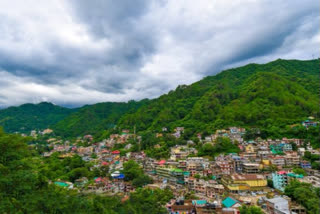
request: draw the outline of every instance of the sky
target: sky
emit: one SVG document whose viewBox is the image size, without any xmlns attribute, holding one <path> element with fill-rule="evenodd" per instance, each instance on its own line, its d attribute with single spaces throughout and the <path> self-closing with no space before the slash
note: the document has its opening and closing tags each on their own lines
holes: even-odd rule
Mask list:
<svg viewBox="0 0 320 214">
<path fill-rule="evenodd" d="M 155 98 L 183 84 L 190 84 L 199 80 L 206 76 L 216 74 L 225 69 L 252 63 L 264 63 L 278 59 L 310 59 L 319 57 L 320 31 L 320 4 L 318 0 L 182 0 L 89 0 L 0 0 L 0 107 L 47 101 L 60 105 L 72 107 L 100 102 L 138 100 L 145 98 Z"/>
</svg>

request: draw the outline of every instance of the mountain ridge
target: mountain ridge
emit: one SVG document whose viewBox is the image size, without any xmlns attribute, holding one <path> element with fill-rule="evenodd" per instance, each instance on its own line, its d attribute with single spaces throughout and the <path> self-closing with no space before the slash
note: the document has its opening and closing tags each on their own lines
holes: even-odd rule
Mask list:
<svg viewBox="0 0 320 214">
<path fill-rule="evenodd" d="M 280 59 L 264 64 L 251 63 L 240 67 L 227 69 L 213 76 L 209 76 L 189 85 L 179 85 L 176 89 L 151 100 L 145 99 L 140 101 L 118 102 L 107 102 L 84 106 L 74 109 L 68 109 L 72 112 L 59 120 L 51 121 L 49 125 L 60 135 L 67 137 L 75 137 L 82 134 L 94 134 L 98 135 L 113 127 L 133 129 L 134 125 L 140 131 L 160 131 L 162 126 L 171 129 L 177 126 L 185 126 L 195 132 L 208 131 L 232 125 L 271 127 L 282 127 L 287 124 L 295 123 L 304 118 L 311 115 L 319 118 L 319 110 L 317 106 L 319 98 L 319 60 L 287 60 Z M 4 125 L 1 120 L 2 114 L 0 109 L 0 125 Z"/>
</svg>

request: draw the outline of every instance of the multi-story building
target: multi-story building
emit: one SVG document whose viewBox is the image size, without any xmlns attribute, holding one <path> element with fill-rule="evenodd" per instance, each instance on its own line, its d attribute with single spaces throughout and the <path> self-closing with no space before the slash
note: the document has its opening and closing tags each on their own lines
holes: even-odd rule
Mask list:
<svg viewBox="0 0 320 214">
<path fill-rule="evenodd" d="M 302 122 L 302 125 L 307 128 L 312 127 L 316 127 L 317 126 L 317 122 L 315 122 L 311 120 L 306 120 Z"/>
<path fill-rule="evenodd" d="M 283 137 L 282 142 L 289 144 L 289 143 L 293 143 L 297 145 L 298 146 L 302 146 L 304 142 L 302 139 L 290 139 L 284 138 Z"/>
<path fill-rule="evenodd" d="M 187 169 L 187 161 L 185 160 L 180 160 L 178 161 L 179 165 L 178 163 L 178 168 L 182 169 L 184 171 L 188 170 Z"/>
<path fill-rule="evenodd" d="M 281 167 L 285 166 L 285 160 L 284 156 L 276 156 L 272 158 L 271 159 L 271 164 L 275 165 L 279 167 Z"/>
<path fill-rule="evenodd" d="M 266 159 L 268 159 L 271 155 L 272 153 L 270 151 L 262 150 L 263 151 L 258 151 L 257 154 L 259 155 L 257 155 L 261 160 Z"/>
<path fill-rule="evenodd" d="M 272 214 L 289 214 L 291 213 L 289 207 L 289 200 L 285 198 L 281 197 L 275 197 L 277 198 L 267 199 L 266 201 L 267 213 Z"/>
<path fill-rule="evenodd" d="M 287 172 L 283 171 L 279 171 L 279 172 L 272 173 L 272 177 L 273 183 L 274 188 L 278 189 L 282 191 L 284 191 L 285 186 L 287 186 L 289 182 L 288 179 L 289 179 L 287 175 Z"/>
<path fill-rule="evenodd" d="M 188 162 L 187 165 L 187 171 L 189 171 L 192 177 L 193 176 L 196 174 L 202 175 L 203 169 L 204 169 L 202 164 L 198 162 Z"/>
<path fill-rule="evenodd" d="M 233 173 L 234 171 L 234 166 L 233 159 L 229 156 L 219 155 L 221 156 L 216 157 L 215 162 L 218 167 L 219 167 L 221 174 L 225 175 L 229 175 Z"/>
<path fill-rule="evenodd" d="M 300 179 L 298 179 L 302 182 L 309 183 L 313 185 L 315 187 L 320 188 L 320 178 L 315 176 L 307 176 L 305 177 L 304 177 Z"/>
<path fill-rule="evenodd" d="M 210 198 L 216 198 L 218 194 L 219 195 L 222 194 L 224 190 L 224 186 L 220 184 L 218 184 L 215 182 L 209 181 L 206 186 L 206 196 Z"/>
<path fill-rule="evenodd" d="M 303 175 L 298 175 L 294 173 L 289 173 L 285 171 L 277 171 L 279 172 L 272 173 L 272 177 L 274 189 L 275 188 L 279 190 L 284 191 L 285 187 L 289 184 L 289 181 L 293 178 L 303 178 Z"/>
<path fill-rule="evenodd" d="M 234 167 L 233 167 L 235 172 L 240 173 L 243 171 L 243 161 L 241 157 L 239 156 L 232 156 L 233 161 L 234 165 Z"/>
<path fill-rule="evenodd" d="M 243 163 L 243 173 L 248 174 L 256 174 L 260 172 L 260 164 L 256 163 Z"/>
<path fill-rule="evenodd" d="M 292 151 L 292 145 L 288 143 L 283 143 L 283 152 L 290 151 Z"/>
<path fill-rule="evenodd" d="M 312 167 L 309 161 L 303 160 L 301 160 L 300 163 L 300 167 L 304 169 L 311 169 Z"/>
<path fill-rule="evenodd" d="M 182 170 L 181 169 L 162 167 L 164 166 L 157 166 L 156 169 L 156 174 L 158 177 L 159 181 L 161 181 L 165 183 L 168 183 L 173 185 L 180 184 L 184 184 L 184 174 Z"/>
<path fill-rule="evenodd" d="M 298 152 L 286 152 L 286 154 L 284 158 L 285 158 L 285 165 L 288 166 L 298 166 L 300 163 L 300 156 L 296 153 Z"/>
<path fill-rule="evenodd" d="M 196 154 L 197 152 L 198 151 L 194 148 L 190 148 L 187 146 L 176 145 L 176 146 L 171 148 L 171 155 L 170 159 L 175 161 L 176 160 L 181 159 L 185 159 L 187 158 L 189 154 Z"/>
<path fill-rule="evenodd" d="M 264 189 L 267 185 L 267 180 L 263 175 L 255 174 L 246 174 L 242 175 L 236 174 L 232 174 L 234 175 L 229 175 L 223 176 L 223 177 L 221 181 L 227 190 L 231 192 L 236 193 L 243 191 L 248 191 L 259 190 Z"/>
<path fill-rule="evenodd" d="M 193 176 L 196 174 L 204 175 L 203 174 L 204 170 L 209 169 L 209 160 L 205 158 L 199 157 L 188 157 L 186 161 L 187 161 L 187 171 L 189 171 L 192 177 Z"/>
</svg>

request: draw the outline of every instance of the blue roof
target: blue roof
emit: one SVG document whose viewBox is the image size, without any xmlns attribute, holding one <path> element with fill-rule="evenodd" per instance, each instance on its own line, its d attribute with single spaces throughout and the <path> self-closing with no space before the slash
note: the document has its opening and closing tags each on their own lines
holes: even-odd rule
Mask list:
<svg viewBox="0 0 320 214">
<path fill-rule="evenodd" d="M 124 174 L 120 174 L 120 175 L 113 178 L 117 179 L 123 179 L 125 177 Z"/>
<path fill-rule="evenodd" d="M 233 205 L 239 202 L 238 200 L 237 202 L 237 200 L 230 197 L 226 197 L 228 198 L 225 198 L 222 202 L 223 205 L 228 208 L 232 207 Z"/>
</svg>

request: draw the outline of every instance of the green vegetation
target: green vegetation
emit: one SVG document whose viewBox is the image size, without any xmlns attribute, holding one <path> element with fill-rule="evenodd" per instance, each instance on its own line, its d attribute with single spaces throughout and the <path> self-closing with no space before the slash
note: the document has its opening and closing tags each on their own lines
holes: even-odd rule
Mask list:
<svg viewBox="0 0 320 214">
<path fill-rule="evenodd" d="M 209 143 L 205 144 L 201 147 L 200 147 L 198 155 L 201 156 L 209 156 L 214 157 L 220 154 L 234 153 L 238 153 L 240 150 L 237 145 L 233 144 L 229 138 L 224 138 L 220 137 L 216 139 L 214 145 L 213 145 Z"/>
<path fill-rule="evenodd" d="M 186 130 L 190 130 L 192 136 L 199 132 L 208 133 L 212 133 L 215 129 L 225 128 L 229 126 L 254 127 L 260 128 L 261 132 L 260 136 L 276 138 L 284 136 L 301 135 L 305 137 L 311 137 L 316 143 L 315 135 L 309 136 L 306 130 L 302 134 L 296 129 L 291 130 L 286 126 L 294 124 L 299 124 L 310 115 L 319 118 L 319 111 L 318 107 L 319 99 L 319 76 L 318 74 L 319 60 L 302 61 L 294 60 L 277 60 L 266 64 L 261 65 L 255 64 L 251 64 L 239 68 L 231 69 L 222 72 L 215 76 L 210 76 L 189 86 L 179 86 L 176 90 L 151 101 L 148 105 L 143 106 L 133 113 L 129 113 L 123 116 L 119 122 L 119 127 L 126 128 L 132 127 L 136 125 L 138 131 L 153 130 L 160 131 L 162 127 L 166 127 L 171 131 L 178 126 L 184 126 Z M 281 132 L 284 128 L 286 132 Z"/>
<path fill-rule="evenodd" d="M 315 169 L 320 170 L 320 163 L 318 162 L 320 158 L 320 156 L 315 154 L 311 154 L 311 152 L 310 151 L 306 151 L 303 158 L 311 163 L 313 169 Z"/>
<path fill-rule="evenodd" d="M 301 126 L 301 122 L 309 116 L 319 119 L 319 111 L 318 107 L 319 99 L 319 60 L 300 61 L 296 60 L 278 60 L 265 64 L 250 64 L 245 66 L 224 71 L 214 76 L 210 76 L 189 86 L 183 85 L 172 91 L 153 100 L 131 101 L 127 103 L 100 103 L 93 105 L 88 105 L 76 110 L 61 108 L 48 103 L 36 105 L 27 104 L 17 108 L 9 108 L 0 111 L 0 124 L 4 125 L 5 130 L 12 132 L 24 130 L 28 131 L 32 129 L 52 127 L 57 135 L 69 138 L 90 134 L 100 139 L 107 137 L 112 133 L 118 133 L 123 129 L 133 130 L 134 125 L 138 133 L 159 132 L 166 126 L 171 133 L 175 127 L 181 126 L 185 127 L 184 139 L 195 137 L 197 133 L 208 134 L 217 129 L 233 126 L 239 126 L 247 128 L 249 134 L 245 137 L 251 139 L 258 136 L 264 138 L 269 137 L 273 138 L 292 137 L 307 139 L 315 147 L 319 147 L 319 126 L 307 129 Z M 260 131 L 250 133 L 250 128 Z M 160 153 L 166 153 L 165 148 Z M 30 108 L 34 110 L 21 110 Z"/>
<path fill-rule="evenodd" d="M 90 179 L 94 178 L 92 177 L 100 176 L 99 172 L 94 173 L 90 170 L 90 166 L 91 168 L 93 164 L 88 163 L 84 162 L 80 156 L 76 155 L 72 157 L 67 157 L 63 159 L 59 158 L 60 154 L 56 152 L 49 157 L 43 160 L 44 164 L 39 167 L 40 169 L 40 173 L 47 177 L 47 178 L 51 180 L 55 180 L 59 179 L 73 182 L 77 179 L 82 177 L 86 177 Z"/>
<path fill-rule="evenodd" d="M 290 183 L 285 189 L 285 194 L 290 197 L 297 202 L 301 204 L 307 209 L 307 213 L 310 214 L 319 213 L 320 211 L 319 203 L 320 195 L 320 190 L 319 188 L 315 188 L 310 184 L 306 183 L 302 183 L 296 180 L 294 180 L 290 182 Z"/>
<path fill-rule="evenodd" d="M 169 201 L 174 195 L 167 189 L 163 190 L 157 189 L 153 190 L 147 189 L 139 189 L 135 192 L 130 194 L 130 198 L 123 203 L 119 197 L 101 196 L 93 194 L 85 195 L 80 194 L 75 190 L 68 190 L 48 183 L 49 179 L 61 176 L 65 173 L 70 176 L 75 178 L 81 176 L 82 173 L 87 173 L 86 166 L 78 156 L 72 158 L 61 160 L 57 160 L 56 155 L 48 160 L 44 160 L 35 154 L 27 145 L 29 138 L 24 138 L 17 135 L 9 135 L 0 130 L 0 147 L 1 151 L 0 162 L 0 213 L 97 213 L 102 213 L 106 214 L 117 213 L 150 213 L 154 214 L 161 213 L 167 213 L 163 205 Z M 77 169 L 81 171 L 78 175 Z M 65 171 L 65 168 L 70 168 Z"/>
<path fill-rule="evenodd" d="M 169 158 L 170 154 L 170 147 L 172 147 L 176 145 L 186 145 L 187 143 L 184 139 L 180 138 L 178 139 L 173 136 L 170 134 L 165 134 L 164 133 L 162 137 L 157 138 L 155 133 L 148 131 L 149 132 L 142 133 L 142 139 L 140 143 L 140 144 L 133 142 L 132 141 L 133 146 L 132 150 L 133 152 L 142 150 L 145 151 L 148 156 L 154 158 L 158 159 L 165 158 Z"/>
<path fill-rule="evenodd" d="M 70 109 L 54 105 L 51 103 L 44 102 L 37 104 L 26 104 L 16 107 L 8 107 L 10 108 L 0 110 L 0 126 L 3 126 L 6 132 L 13 132 L 30 133 L 31 130 L 45 129 L 63 119 L 71 113 L 76 111 L 78 109 Z"/>
<path fill-rule="evenodd" d="M 293 168 L 293 172 L 296 174 L 300 175 L 307 176 L 307 174 L 305 170 L 301 168 Z"/>
<path fill-rule="evenodd" d="M 261 214 L 265 213 L 260 209 L 262 208 L 255 206 L 248 206 L 244 205 L 240 207 L 240 214 Z"/>
<path fill-rule="evenodd" d="M 136 187 L 141 187 L 147 184 L 152 183 L 152 179 L 149 176 L 145 175 L 141 167 L 135 161 L 131 160 L 130 160 L 124 163 L 124 165 L 123 172 L 125 176 L 125 180 L 128 181 L 132 181 L 132 184 Z"/>
<path fill-rule="evenodd" d="M 64 137 L 72 137 L 83 136 L 88 134 L 95 135 L 100 135 L 106 130 L 115 128 L 118 121 L 121 116 L 126 113 L 133 112 L 141 106 L 149 102 L 147 100 L 143 100 L 139 102 L 131 101 L 127 103 L 114 103 L 110 102 L 94 104 L 95 105 L 89 105 L 82 107 L 76 112 L 70 115 L 61 121 L 54 125 L 52 127 L 57 135 Z"/>
</svg>

